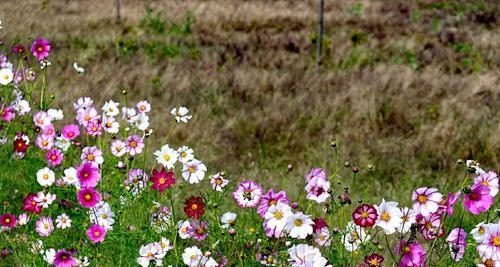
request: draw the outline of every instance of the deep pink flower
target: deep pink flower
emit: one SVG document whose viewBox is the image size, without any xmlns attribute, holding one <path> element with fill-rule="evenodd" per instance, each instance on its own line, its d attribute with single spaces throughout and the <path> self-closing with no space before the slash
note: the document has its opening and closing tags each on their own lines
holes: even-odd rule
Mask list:
<svg viewBox="0 0 500 267">
<path fill-rule="evenodd" d="M 286 204 L 290 203 L 289 202 L 289 198 L 286 195 L 286 191 L 281 191 L 277 193 L 274 193 L 273 189 L 269 189 L 267 193 L 262 196 L 260 204 L 257 209 L 257 214 L 258 212 L 260 216 L 264 218 L 264 216 L 266 212 L 271 205 L 275 205 L 279 202 Z"/>
<path fill-rule="evenodd" d="M 370 227 L 372 227 L 375 223 L 377 219 L 378 215 L 376 210 L 372 205 L 362 204 L 362 205 L 355 209 L 355 210 L 352 215 L 355 224 L 365 228 Z"/>
<path fill-rule="evenodd" d="M 100 200 L 100 196 L 98 192 L 92 188 L 83 188 L 78 191 L 77 195 L 79 203 L 84 207 L 88 208 L 92 208 L 95 207 Z"/>
<path fill-rule="evenodd" d="M 375 253 L 373 253 L 370 255 L 365 257 L 364 261 L 368 264 L 369 267 L 381 267 L 384 260 L 384 259 L 382 256 Z"/>
<path fill-rule="evenodd" d="M 4 227 L 12 228 L 15 226 L 16 222 L 16 218 L 14 215 L 6 213 L 0 216 L 0 225 Z"/>
<path fill-rule="evenodd" d="M 35 201 L 35 198 L 37 195 L 33 193 L 30 193 L 24 198 L 23 203 L 23 208 L 21 208 L 25 211 L 33 213 L 40 213 L 42 210 L 42 206 L 38 204 L 39 203 Z"/>
<path fill-rule="evenodd" d="M 424 187 L 423 188 L 419 188 L 414 191 L 412 195 L 413 205 L 413 210 L 425 217 L 430 215 L 438 210 L 439 204 L 442 200 L 442 194 L 439 193 L 437 189 Z"/>
<path fill-rule="evenodd" d="M 453 215 L 454 212 L 453 205 L 457 203 L 461 195 L 461 193 L 459 192 L 455 194 L 450 192 L 447 197 L 447 198 L 442 200 L 439 207 L 438 212 L 441 213 L 445 213 L 449 215 Z"/>
<path fill-rule="evenodd" d="M 454 228 L 450 233 L 446 240 L 447 241 L 450 248 L 452 260 L 453 259 L 456 261 L 460 261 L 464 255 L 467 244 L 466 243 L 466 238 L 467 234 L 463 229 L 459 228 Z"/>
<path fill-rule="evenodd" d="M 106 234 L 106 229 L 101 226 L 97 224 L 94 224 L 88 229 L 86 233 L 90 240 L 94 243 L 99 243 L 103 241 L 104 241 Z"/>
<path fill-rule="evenodd" d="M 63 155 L 61 151 L 57 149 L 50 149 L 46 154 L 46 158 L 50 166 L 53 167 L 58 165 L 62 162 L 63 158 Z"/>
<path fill-rule="evenodd" d="M 326 221 L 322 218 L 316 218 L 312 221 L 314 222 L 313 227 L 313 231 L 318 234 L 321 233 L 322 229 L 325 228 L 329 229 L 329 226 Z"/>
<path fill-rule="evenodd" d="M 72 140 L 76 138 L 80 135 L 79 127 L 77 125 L 71 124 L 69 125 L 67 125 L 62 128 L 62 135 L 65 139 L 70 140 Z"/>
<path fill-rule="evenodd" d="M 53 264 L 57 267 L 68 267 L 77 266 L 78 264 L 76 260 L 71 253 L 65 250 L 60 250 L 55 254 Z"/>
<path fill-rule="evenodd" d="M 0 118 L 4 121 L 9 122 L 15 118 L 15 114 L 14 109 L 13 107 L 5 107 L 7 108 L 2 107 L 0 113 Z"/>
<path fill-rule="evenodd" d="M 100 172 L 99 168 L 92 163 L 90 162 L 86 162 L 77 168 L 77 176 L 81 186 L 84 187 L 95 187 L 98 183 L 101 177 L 100 176 Z"/>
<path fill-rule="evenodd" d="M 50 42 L 47 40 L 40 37 L 38 37 L 33 43 L 30 50 L 35 57 L 40 61 L 48 57 L 51 49 Z"/>
<path fill-rule="evenodd" d="M 422 246 L 416 241 L 408 243 L 404 240 L 401 240 L 399 244 L 396 248 L 396 254 L 401 257 L 399 267 L 426 267 L 426 252 Z"/>
<path fill-rule="evenodd" d="M 21 44 L 19 44 L 15 45 L 12 49 L 12 52 L 16 54 L 22 55 L 23 54 L 26 52 L 26 48 L 25 46 Z"/>
<path fill-rule="evenodd" d="M 490 191 L 489 187 L 479 184 L 473 185 L 469 194 L 465 194 L 462 204 L 465 208 L 468 211 L 475 215 L 479 215 L 482 211 L 483 212 L 487 211 L 494 202 L 494 198 L 490 195 Z"/>
<path fill-rule="evenodd" d="M 155 170 L 152 171 L 152 175 L 150 179 L 152 182 L 152 189 L 156 190 L 160 192 L 164 192 L 164 190 L 170 188 L 176 181 L 176 180 L 172 171 L 167 172 L 165 168 L 163 168 L 159 171 Z"/>
</svg>

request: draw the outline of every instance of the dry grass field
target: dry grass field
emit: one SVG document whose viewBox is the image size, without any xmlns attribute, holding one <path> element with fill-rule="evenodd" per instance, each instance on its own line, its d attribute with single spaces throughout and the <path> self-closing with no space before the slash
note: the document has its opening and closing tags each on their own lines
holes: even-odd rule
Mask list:
<svg viewBox="0 0 500 267">
<path fill-rule="evenodd" d="M 272 186 L 292 190 L 305 172 L 314 166 L 328 167 L 334 156 L 329 142 L 335 137 L 344 162 L 349 160 L 366 174 L 368 163 L 376 166 L 371 175 L 361 175 L 361 182 L 370 185 L 370 193 L 378 197 L 405 193 L 429 180 L 433 184 L 454 183 L 456 159 L 477 159 L 484 167 L 495 169 L 500 165 L 500 4 L 496 0 L 450 1 L 423 0 L 347 1 L 325 0 L 324 65 L 318 70 L 315 63 L 318 0 L 192 0 L 154 1 L 122 0 L 121 25 L 115 25 L 114 0 L 45 0 L 2 1 L 0 16 L 4 29 L 0 35 L 5 44 L 36 37 L 22 34 L 35 33 L 52 40 L 55 51 L 51 57 L 54 67 L 49 72 L 49 92 L 57 95 L 56 103 L 61 105 L 82 96 L 92 95 L 99 104 L 109 99 L 123 99 L 122 90 L 126 88 L 134 101 L 144 98 L 152 101 L 155 110 L 152 124 L 155 128 L 155 138 L 161 138 L 168 130 L 167 113 L 172 106 L 187 105 L 194 115 L 191 125 L 178 131 L 172 142 L 190 144 L 212 170 L 225 169 L 233 179 L 252 178 Z M 85 67 L 85 75 L 79 75 L 71 68 L 74 61 Z M 293 164 L 294 170 L 287 174 L 287 164 Z"/>
</svg>

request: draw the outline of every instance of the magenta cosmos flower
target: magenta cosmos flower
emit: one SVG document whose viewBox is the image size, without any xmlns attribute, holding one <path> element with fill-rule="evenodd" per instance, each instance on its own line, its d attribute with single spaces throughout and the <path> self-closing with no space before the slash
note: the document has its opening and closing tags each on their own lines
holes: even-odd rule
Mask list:
<svg viewBox="0 0 500 267">
<path fill-rule="evenodd" d="M 53 264 L 57 267 L 68 267 L 77 266 L 78 264 L 77 260 L 74 258 L 73 257 L 72 253 L 69 252 L 65 250 L 60 250 L 55 254 Z"/>
<path fill-rule="evenodd" d="M 40 37 L 38 37 L 33 43 L 30 50 L 35 57 L 40 61 L 48 57 L 51 49 L 50 42 L 47 40 Z"/>
<path fill-rule="evenodd" d="M 429 216 L 425 217 L 421 215 L 417 215 L 417 220 L 418 224 L 422 227 L 420 229 L 423 237 L 427 240 L 433 240 L 437 237 L 441 237 L 444 233 L 445 230 L 443 225 L 441 223 L 441 215 L 434 213 Z"/>
<path fill-rule="evenodd" d="M 67 125 L 62 128 L 62 135 L 65 139 L 70 140 L 72 140 L 76 138 L 80 135 L 79 127 L 78 126 L 74 124 L 69 124 L 71 125 Z"/>
<path fill-rule="evenodd" d="M 369 267 L 378 267 L 382 266 L 384 259 L 382 256 L 375 253 L 373 253 L 370 255 L 365 257 L 364 261 L 368 264 Z"/>
<path fill-rule="evenodd" d="M 424 188 L 419 188 L 413 192 L 412 196 L 413 204 L 413 210 L 419 213 L 425 217 L 437 211 L 440 203 L 442 200 L 442 194 L 438 193 L 438 189 L 432 188 L 422 187 Z"/>
<path fill-rule="evenodd" d="M 482 173 L 474 179 L 474 184 L 480 184 L 485 187 L 488 187 L 490 190 L 490 196 L 495 197 L 499 190 L 499 179 L 497 173 L 493 172 L 494 171 L 490 171 L 488 172 Z"/>
<path fill-rule="evenodd" d="M 232 192 L 232 196 L 239 206 L 244 208 L 249 207 L 256 207 L 260 201 L 262 196 L 263 190 L 261 186 L 253 181 L 250 180 L 240 183 L 236 191 Z"/>
<path fill-rule="evenodd" d="M 33 213 L 40 213 L 42 210 L 42 206 L 37 203 L 39 202 L 35 201 L 35 197 L 37 197 L 37 195 L 33 193 L 29 193 L 24 199 L 23 201 L 23 205 L 22 209 L 25 211 Z"/>
<path fill-rule="evenodd" d="M 465 194 L 462 204 L 465 208 L 468 211 L 475 215 L 479 215 L 482 211 L 483 212 L 487 211 L 494 202 L 494 198 L 490 194 L 489 187 L 480 184 L 473 185 L 469 194 Z"/>
<path fill-rule="evenodd" d="M 362 205 L 355 209 L 355 210 L 352 215 L 355 224 L 364 228 L 371 227 L 374 225 L 377 219 L 378 215 L 376 210 L 372 205 L 362 204 Z"/>
<path fill-rule="evenodd" d="M 401 256 L 399 267 L 415 267 L 417 266 L 422 267 L 426 267 L 426 253 L 423 247 L 419 243 L 415 241 L 407 244 L 406 240 L 401 240 L 400 244 L 396 249 L 396 254 Z"/>
<path fill-rule="evenodd" d="M 106 229 L 101 226 L 97 224 L 94 224 L 88 229 L 86 233 L 90 240 L 94 243 L 99 243 L 103 241 L 104 241 L 106 234 Z"/>
<path fill-rule="evenodd" d="M 12 228 L 15 226 L 16 222 L 16 218 L 14 215 L 6 213 L 0 216 L 0 225 L 4 227 L 11 228 Z"/>
<path fill-rule="evenodd" d="M 102 134 L 102 127 L 101 123 L 97 120 L 92 120 L 94 121 L 89 121 L 86 126 L 87 133 L 91 136 L 98 136 Z"/>
<path fill-rule="evenodd" d="M 205 221 L 198 221 L 194 220 L 190 222 L 190 226 L 187 229 L 188 232 L 191 237 L 197 240 L 202 241 L 206 238 L 208 234 L 208 230 L 207 225 Z"/>
<path fill-rule="evenodd" d="M 84 187 L 95 187 L 98 183 L 101 177 L 100 176 L 100 172 L 99 168 L 92 163 L 90 162 L 86 162 L 77 168 L 77 176 L 81 186 Z"/>
<path fill-rule="evenodd" d="M 79 203 L 84 207 L 89 208 L 91 208 L 95 207 L 100 200 L 100 196 L 98 192 L 92 188 L 83 188 L 78 191 L 77 195 Z"/>
<path fill-rule="evenodd" d="M 464 255 L 467 244 L 466 243 L 466 238 L 467 234 L 463 229 L 459 228 L 454 228 L 450 233 L 446 240 L 448 243 L 448 245 L 450 248 L 452 260 L 453 259 L 456 261 L 460 261 Z"/>
<path fill-rule="evenodd" d="M 461 195 L 461 193 L 460 192 L 455 194 L 450 192 L 447 197 L 447 198 L 442 200 L 438 209 L 438 211 L 440 214 L 445 213 L 449 215 L 453 215 L 454 212 L 453 205 L 457 203 Z"/>
<path fill-rule="evenodd" d="M 126 148 L 128 153 L 132 156 L 136 155 L 141 153 L 144 146 L 143 139 L 140 137 L 136 135 L 131 135 L 133 136 L 129 136 L 126 140 Z"/>
<path fill-rule="evenodd" d="M 63 155 L 61 151 L 57 149 L 50 149 L 46 154 L 46 158 L 48 162 L 51 167 L 54 167 L 58 165 L 62 162 L 63 158 Z"/>
<path fill-rule="evenodd" d="M 12 49 L 12 52 L 16 54 L 21 55 L 25 53 L 26 51 L 26 50 L 25 46 L 21 44 L 19 44 L 15 45 Z"/>
<path fill-rule="evenodd" d="M 274 193 L 273 189 L 269 189 L 267 193 L 266 194 L 262 196 L 260 204 L 258 208 L 257 207 L 257 211 L 262 218 L 266 217 L 264 216 L 270 206 L 275 205 L 279 202 L 286 204 L 290 203 L 289 202 L 289 198 L 286 195 L 286 191 L 281 191 L 277 193 Z"/>
<path fill-rule="evenodd" d="M 14 109 L 13 107 L 7 107 L 2 109 L 0 113 L 0 118 L 4 121 L 9 122 L 15 118 L 15 114 Z"/>
<path fill-rule="evenodd" d="M 152 171 L 152 175 L 150 179 L 151 182 L 152 180 L 152 189 L 160 192 L 164 192 L 166 188 L 167 189 L 170 188 L 176 181 L 176 180 L 172 171 L 167 172 L 165 168 L 163 168 L 159 171 L 155 170 Z"/>
</svg>

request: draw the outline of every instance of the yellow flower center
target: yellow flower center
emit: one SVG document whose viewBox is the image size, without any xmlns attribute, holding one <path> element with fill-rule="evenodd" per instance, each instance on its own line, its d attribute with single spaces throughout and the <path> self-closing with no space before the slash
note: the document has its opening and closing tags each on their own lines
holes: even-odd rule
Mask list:
<svg viewBox="0 0 500 267">
<path fill-rule="evenodd" d="M 424 195 L 419 195 L 417 199 L 419 202 L 423 204 L 424 203 L 427 201 L 427 197 Z"/>
<path fill-rule="evenodd" d="M 181 157 L 183 157 L 183 158 L 187 156 L 187 154 L 184 150 L 182 153 L 181 151 Z"/>
<path fill-rule="evenodd" d="M 191 207 L 193 210 L 197 210 L 198 206 L 197 204 L 192 204 Z"/>
<path fill-rule="evenodd" d="M 369 214 L 365 211 L 364 210 L 361 214 L 362 219 L 363 218 L 367 218 Z"/>
<path fill-rule="evenodd" d="M 92 199 L 92 196 L 90 194 L 86 194 L 84 197 L 87 201 Z"/>
<path fill-rule="evenodd" d="M 382 220 L 387 222 L 389 221 L 391 217 L 390 216 L 387 212 L 383 212 L 385 213 L 382 213 L 381 218 Z"/>
<path fill-rule="evenodd" d="M 304 222 L 300 219 L 296 219 L 294 222 L 295 226 L 300 227 L 303 223 Z"/>
<path fill-rule="evenodd" d="M 481 226 L 478 230 L 478 231 L 480 234 L 484 234 L 485 233 L 485 229 L 482 227 Z"/>
<path fill-rule="evenodd" d="M 378 265 L 378 261 L 375 259 L 371 259 L 370 261 L 370 265 Z"/>
<path fill-rule="evenodd" d="M 11 222 L 11 219 L 10 218 L 6 218 L 5 220 L 5 224 L 6 222 L 7 224 Z"/>
<path fill-rule="evenodd" d="M 6 80 L 9 79 L 9 75 L 7 74 L 6 74 L 2 77 Z"/>
<path fill-rule="evenodd" d="M 130 146 L 134 148 L 135 147 L 137 146 L 137 142 L 136 141 L 132 141 L 131 143 L 130 141 Z"/>
<path fill-rule="evenodd" d="M 283 213 L 280 211 L 276 211 L 274 215 L 275 218 L 278 219 L 278 220 L 283 218 Z"/>
<path fill-rule="evenodd" d="M 160 178 L 159 180 L 159 184 L 163 184 L 162 185 L 166 183 L 166 179 L 164 178 Z"/>
<path fill-rule="evenodd" d="M 47 146 L 48 144 L 48 142 L 44 140 L 43 142 L 42 140 L 42 146 Z"/>
<path fill-rule="evenodd" d="M 277 200 L 271 200 L 269 203 L 269 205 L 277 205 Z"/>
<path fill-rule="evenodd" d="M 188 169 L 189 172 L 191 173 L 195 173 L 196 170 L 194 166 L 190 166 Z"/>
<path fill-rule="evenodd" d="M 155 255 L 153 253 L 149 252 L 147 254 L 148 257 L 152 257 Z"/>
<path fill-rule="evenodd" d="M 42 52 L 44 50 L 43 46 L 38 46 L 37 49 L 38 52 Z"/>
<path fill-rule="evenodd" d="M 89 161 L 93 161 L 94 159 L 94 155 L 90 154 L 87 156 L 87 160 Z"/>
<path fill-rule="evenodd" d="M 94 235 L 95 237 L 99 237 L 101 235 L 99 231 L 94 231 Z"/>
<path fill-rule="evenodd" d="M 45 180 L 49 179 L 49 175 L 48 174 L 44 174 L 43 177 L 44 181 Z"/>
<path fill-rule="evenodd" d="M 488 180 L 487 182 L 486 180 L 482 182 L 482 185 L 487 186 L 489 185 Z"/>
<path fill-rule="evenodd" d="M 493 245 L 497 247 L 500 246 L 500 236 L 496 236 L 495 238 L 494 236 L 492 243 L 495 244 Z"/>
<path fill-rule="evenodd" d="M 169 161 L 170 159 L 170 155 L 167 154 L 166 153 L 163 157 L 165 161 Z"/>
<path fill-rule="evenodd" d="M 49 228 L 49 224 L 45 223 L 44 224 L 44 228 L 47 229 Z"/>
</svg>

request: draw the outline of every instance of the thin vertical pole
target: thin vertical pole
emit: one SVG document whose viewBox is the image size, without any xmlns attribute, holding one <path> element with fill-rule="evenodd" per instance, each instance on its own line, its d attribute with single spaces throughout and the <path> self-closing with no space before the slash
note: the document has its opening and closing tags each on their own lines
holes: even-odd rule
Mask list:
<svg viewBox="0 0 500 267">
<path fill-rule="evenodd" d="M 323 19 L 324 7 L 324 0 L 320 0 L 319 19 L 319 26 L 317 44 L 317 65 L 320 66 L 321 66 L 322 62 L 322 53 L 323 33 L 323 25 L 324 17 Z"/>
<path fill-rule="evenodd" d="M 115 0 L 116 14 L 115 22 L 116 24 L 120 24 L 121 19 L 120 14 L 120 0 Z"/>
</svg>

